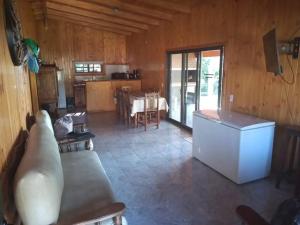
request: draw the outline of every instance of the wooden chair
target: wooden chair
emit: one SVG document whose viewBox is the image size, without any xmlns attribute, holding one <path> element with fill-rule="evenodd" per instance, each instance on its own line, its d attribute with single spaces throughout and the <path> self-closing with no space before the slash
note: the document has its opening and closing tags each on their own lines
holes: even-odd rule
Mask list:
<svg viewBox="0 0 300 225">
<path fill-rule="evenodd" d="M 129 100 L 129 95 L 132 90 L 132 87 L 130 86 L 123 86 L 122 85 L 120 94 L 121 106 L 121 117 L 127 125 L 128 119 L 128 115 L 130 101 Z"/>
<path fill-rule="evenodd" d="M 123 105 L 122 100 L 122 90 L 121 88 L 117 88 L 116 91 L 115 95 L 117 100 L 117 107 L 116 105 L 118 115 L 121 117 L 123 116 L 123 110 L 122 103 Z"/>
<path fill-rule="evenodd" d="M 128 121 L 128 109 L 129 105 L 128 107 L 129 101 L 129 92 L 125 90 L 122 90 L 122 116 L 125 123 L 126 125 Z"/>
<path fill-rule="evenodd" d="M 243 205 L 241 205 L 237 207 L 236 212 L 243 222 L 244 225 L 272 225 L 269 223 L 261 216 L 255 211 L 251 208 L 247 206 Z"/>
<path fill-rule="evenodd" d="M 296 126 L 285 126 L 284 139 L 282 143 L 281 156 L 282 161 L 281 168 L 277 176 L 276 186 L 278 189 L 283 178 L 290 178 L 290 180 L 294 180 L 295 186 L 294 196 L 299 199 L 300 195 L 300 170 L 299 166 L 300 156 L 299 147 L 298 143 L 300 139 L 300 127 Z M 236 211 L 238 215 L 242 220 L 245 225 L 272 225 L 268 222 L 250 207 L 243 205 L 237 207 Z"/>
<path fill-rule="evenodd" d="M 131 114 L 131 110 L 130 95 L 130 91 L 126 90 L 122 90 L 122 116 L 124 121 L 128 126 L 129 127 L 133 124 L 134 124 L 136 128 L 137 121 L 137 115 L 136 115 L 132 117 Z"/>
<path fill-rule="evenodd" d="M 11 187 L 14 187 L 14 178 L 15 174 L 24 154 L 26 142 L 29 134 L 26 130 L 21 130 L 13 146 L 10 150 L 6 161 L 2 171 L 1 178 L 2 199 L 3 203 L 2 207 L 4 218 L 8 224 L 18 224 L 18 215 L 16 207 L 14 201 L 14 189 Z"/>
<path fill-rule="evenodd" d="M 300 150 L 299 146 L 300 136 L 300 127 L 298 126 L 286 126 L 284 130 L 284 136 L 281 149 L 280 156 L 280 163 L 281 161 L 280 169 L 277 175 L 276 186 L 278 188 L 280 188 L 281 180 L 285 179 L 296 184 L 295 192 L 296 195 L 299 195 L 296 192 L 300 192 L 300 188 L 296 188 L 300 186 L 299 181 L 299 179 L 294 179 L 296 178 L 300 178 Z"/>
<path fill-rule="evenodd" d="M 145 128 L 145 132 L 147 130 L 147 126 L 151 124 L 152 125 L 156 125 L 158 130 L 160 122 L 159 100 L 160 96 L 159 93 L 155 92 L 152 93 L 145 93 L 144 104 L 144 112 L 142 113 L 138 113 L 137 118 L 137 120 L 138 124 L 142 124 Z"/>
</svg>

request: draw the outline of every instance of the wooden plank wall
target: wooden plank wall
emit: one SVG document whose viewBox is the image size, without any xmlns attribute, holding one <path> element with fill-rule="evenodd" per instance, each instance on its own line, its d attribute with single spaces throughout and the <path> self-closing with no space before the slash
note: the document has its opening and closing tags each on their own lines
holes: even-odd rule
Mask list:
<svg viewBox="0 0 300 225">
<path fill-rule="evenodd" d="M 172 22 L 167 22 L 163 25 L 140 34 L 135 34 L 127 39 L 128 61 L 132 68 L 141 68 L 143 79 L 142 88 L 160 88 L 161 92 L 165 93 L 166 65 L 166 51 L 172 49 L 208 46 L 222 43 L 225 47 L 224 78 L 223 86 L 222 107 L 227 109 L 230 107 L 234 110 L 258 116 L 267 119 L 274 120 L 279 124 L 300 124 L 300 76 L 300 67 L 294 85 L 287 85 L 278 77 L 266 72 L 263 50 L 262 36 L 275 26 L 280 40 L 287 40 L 300 26 L 300 0 L 294 0 L 232 0 L 216 1 L 205 0 L 201 1 L 194 1 L 191 15 L 177 15 Z M 290 81 L 292 76 L 286 57 L 282 57 L 285 78 Z M 300 59 L 291 61 L 296 74 Z M 234 102 L 231 107 L 228 99 L 230 94 L 234 94 Z M 279 146 L 278 138 L 275 146 Z M 300 36 L 300 30 L 295 34 Z M 291 109 L 289 113 L 288 102 Z"/>
<path fill-rule="evenodd" d="M 300 1 L 294 0 L 281 1 L 277 0 L 256 0 L 252 1 L 242 0 L 214 1 L 204 0 L 193 4 L 191 15 L 179 15 L 171 22 L 146 32 L 128 37 L 128 61 L 132 68 L 141 68 L 143 73 L 143 86 L 148 88 L 160 88 L 164 93 L 166 72 L 166 51 L 172 49 L 208 46 L 219 44 L 225 44 L 225 69 L 222 104 L 224 108 L 229 108 L 229 95 L 233 93 L 235 97 L 233 109 L 275 120 L 281 123 L 295 123 L 300 124 L 300 104 L 298 104 L 300 91 L 300 79 L 297 75 L 295 86 L 288 86 L 283 83 L 280 78 L 265 72 L 265 66 L 262 42 L 262 36 L 273 27 L 277 27 L 279 39 L 286 40 L 300 25 Z M 283 58 L 284 76 L 291 81 L 291 71 L 284 56 Z M 294 122 L 289 116 L 285 92 L 286 87 L 294 116 Z M 292 60 L 293 68 L 296 72 L 299 60 Z"/>
<path fill-rule="evenodd" d="M 32 112 L 30 89 L 29 74 L 27 68 L 22 66 L 18 67 L 14 67 L 11 61 L 7 45 L 4 27 L 3 14 L 2 7 L 0 13 L 0 166 L 1 170 L 10 149 L 17 137 L 21 128 L 26 128 L 26 121 L 25 119 L 27 114 Z M 35 23 L 30 3 L 26 1 L 17 1 L 17 6 L 21 21 L 24 36 L 27 37 L 36 38 L 36 30 Z M 0 5 L 3 6 L 3 0 L 0 0 Z"/>
<path fill-rule="evenodd" d="M 126 63 L 126 41 L 125 36 L 93 29 L 88 27 L 84 27 L 80 25 L 75 25 L 71 23 L 60 21 L 48 20 L 48 26 L 47 30 L 42 22 L 38 22 L 38 37 L 41 48 L 41 58 L 47 63 L 56 63 L 60 69 L 63 69 L 65 76 L 66 92 L 67 96 L 73 96 L 73 88 L 72 88 L 74 72 L 72 63 L 74 60 L 91 61 L 99 60 L 109 64 L 122 64 Z"/>
</svg>

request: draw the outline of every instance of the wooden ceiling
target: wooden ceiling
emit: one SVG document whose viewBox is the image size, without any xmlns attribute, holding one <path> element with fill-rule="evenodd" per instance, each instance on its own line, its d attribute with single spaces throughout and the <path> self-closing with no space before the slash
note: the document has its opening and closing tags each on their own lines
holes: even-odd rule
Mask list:
<svg viewBox="0 0 300 225">
<path fill-rule="evenodd" d="M 191 9 L 189 1 L 169 0 L 30 0 L 35 16 L 37 20 L 43 20 L 46 27 L 48 19 L 64 21 L 93 28 L 94 29 L 104 30 L 124 35 L 129 35 L 147 30 L 152 26 L 159 26 L 162 21 L 172 21 L 174 15 L 180 13 L 190 13 Z"/>
</svg>

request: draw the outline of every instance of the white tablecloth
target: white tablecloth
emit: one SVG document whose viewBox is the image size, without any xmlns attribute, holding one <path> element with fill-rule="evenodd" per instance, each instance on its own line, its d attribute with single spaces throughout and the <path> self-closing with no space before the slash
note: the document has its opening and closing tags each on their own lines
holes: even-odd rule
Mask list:
<svg viewBox="0 0 300 225">
<path fill-rule="evenodd" d="M 144 98 L 146 97 L 142 97 L 130 96 L 131 112 L 131 116 L 134 116 L 136 113 L 140 112 L 144 112 Z M 169 108 L 166 99 L 164 97 L 160 97 L 159 100 L 159 110 L 163 110 L 168 111 Z"/>
</svg>

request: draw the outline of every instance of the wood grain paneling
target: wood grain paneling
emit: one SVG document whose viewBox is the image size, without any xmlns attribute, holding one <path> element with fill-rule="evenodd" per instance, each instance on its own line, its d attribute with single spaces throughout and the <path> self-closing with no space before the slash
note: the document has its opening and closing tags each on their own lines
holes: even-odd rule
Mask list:
<svg viewBox="0 0 300 225">
<path fill-rule="evenodd" d="M 38 21 L 38 37 L 41 48 L 41 57 L 45 62 L 50 64 L 55 63 L 61 69 L 65 75 L 66 96 L 73 96 L 73 85 L 74 74 L 72 61 L 102 61 L 109 64 L 116 63 L 126 63 L 126 41 L 125 36 L 103 31 L 96 30 L 88 27 L 71 23 L 48 19 L 48 29 L 46 30 L 42 21 Z"/>
<path fill-rule="evenodd" d="M 141 91 L 141 80 L 113 80 L 111 81 L 98 81 L 86 82 L 87 107 L 87 111 L 90 112 L 113 111 L 117 110 L 116 109 L 116 105 L 114 99 L 117 87 L 118 88 L 120 88 L 124 86 L 130 86 L 132 91 Z"/>
<path fill-rule="evenodd" d="M 296 0 L 289 0 L 284 3 L 278 0 L 274 1 L 235 1 L 220 1 L 214 2 L 208 1 L 194 2 L 191 15 L 179 15 L 170 23 L 166 22 L 164 26 L 155 28 L 148 32 L 127 37 L 128 48 L 128 61 L 132 68 L 141 68 L 143 73 L 143 87 L 149 87 L 164 89 L 166 72 L 166 51 L 172 49 L 211 46 L 215 44 L 223 44 L 225 48 L 225 71 L 223 87 L 222 107 L 229 108 L 228 96 L 232 93 L 235 97 L 232 109 L 275 120 L 281 123 L 300 123 L 300 104 L 296 104 L 298 99 L 300 88 L 299 80 L 297 75 L 295 84 L 291 86 L 284 84 L 279 77 L 275 77 L 270 73 L 266 73 L 262 42 L 262 36 L 276 25 L 279 39 L 286 40 L 300 25 L 300 2 Z M 291 70 L 288 65 L 286 57 L 282 57 L 285 79 L 291 79 Z M 294 116 L 294 122 L 288 113 L 287 100 L 285 94 L 286 87 Z M 296 72 L 299 60 L 292 60 L 293 68 Z"/>
<path fill-rule="evenodd" d="M 111 81 L 100 81 L 98 82 L 87 82 L 86 86 L 87 98 L 87 111 L 90 112 L 113 111 L 115 107 L 113 99 L 114 93 L 113 93 Z"/>
<path fill-rule="evenodd" d="M 0 138 L 0 163 L 1 171 L 7 156 L 21 129 L 22 128 L 26 129 L 26 117 L 27 113 L 31 113 L 32 109 L 30 89 L 29 73 L 27 68 L 23 66 L 17 67 L 13 66 L 9 53 L 4 29 L 2 8 L 0 11 Z M 36 31 L 35 22 L 30 3 L 26 1 L 17 1 L 17 6 L 23 30 L 24 37 L 36 38 Z M 3 0 L 0 0 L 0 5 L 3 6 Z"/>
<path fill-rule="evenodd" d="M 154 28 L 147 32 L 127 37 L 128 61 L 132 68 L 142 68 L 142 88 L 158 88 L 165 91 L 166 65 L 166 51 L 170 49 L 195 47 L 200 46 L 210 46 L 216 44 L 223 44 L 225 48 L 224 75 L 222 101 L 222 108 L 229 108 L 229 95 L 234 94 L 233 110 L 255 115 L 267 119 L 274 120 L 279 124 L 300 124 L 300 106 L 299 102 L 300 88 L 300 80 L 297 71 L 299 60 L 292 60 L 293 70 L 297 73 L 295 85 L 287 85 L 278 77 L 266 72 L 263 49 L 262 36 L 273 27 L 277 28 L 279 40 L 287 40 L 300 26 L 300 0 L 282 0 L 257 0 L 249 1 L 245 0 L 211 1 L 205 0 L 193 2 L 191 15 L 177 15 L 172 22 L 165 22 L 162 26 Z M 282 59 L 284 70 L 284 77 L 290 81 L 292 75 L 285 56 Z M 300 29 L 296 34 L 300 37 Z"/>
<path fill-rule="evenodd" d="M 44 104 L 55 103 L 57 104 L 58 100 L 58 87 L 57 74 L 57 70 L 55 66 L 42 66 L 40 69 L 38 76 L 37 74 L 36 84 L 37 82 L 38 100 L 40 107 Z"/>
<path fill-rule="evenodd" d="M 39 108 L 38 95 L 37 85 L 36 78 L 36 74 L 30 72 L 30 87 L 31 93 L 32 109 L 34 111 L 32 111 L 34 115 L 38 112 Z"/>
<path fill-rule="evenodd" d="M 114 92 L 115 92 L 117 88 L 121 88 L 125 86 L 127 86 L 131 87 L 131 91 L 141 91 L 141 80 L 112 80 L 112 88 Z"/>
</svg>

